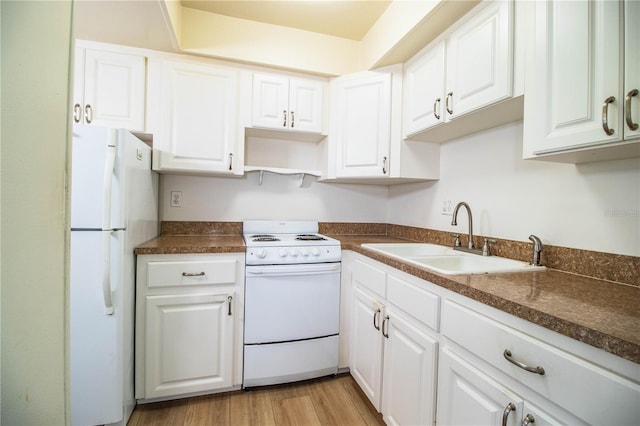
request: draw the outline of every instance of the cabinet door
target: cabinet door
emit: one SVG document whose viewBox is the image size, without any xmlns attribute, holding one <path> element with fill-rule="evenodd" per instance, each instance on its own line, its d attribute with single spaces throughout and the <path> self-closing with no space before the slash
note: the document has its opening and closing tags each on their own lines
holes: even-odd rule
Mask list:
<svg viewBox="0 0 640 426">
<path fill-rule="evenodd" d="M 381 400 L 382 360 L 383 338 L 380 329 L 384 313 L 384 305 L 369 293 L 358 286 L 353 286 L 351 317 L 351 326 L 350 371 L 357 383 L 376 409 L 380 412 Z"/>
<path fill-rule="evenodd" d="M 625 110 L 624 139 L 634 139 L 640 137 L 640 27 L 640 2 L 633 0 L 628 0 L 624 2 L 625 12 L 625 21 L 624 25 L 625 31 L 625 53 L 624 57 L 625 69 L 625 87 L 624 91 L 625 101 Z"/>
<path fill-rule="evenodd" d="M 565 151 L 570 149 L 599 145 L 619 141 L 622 137 L 622 100 L 619 93 L 621 85 L 620 30 L 620 4 L 616 1 L 570 1 L 555 0 L 535 3 L 535 43 L 533 64 L 527 75 L 525 106 L 525 156 Z M 614 132 L 608 136 L 603 125 L 603 108 L 606 113 L 608 126 Z"/>
<path fill-rule="evenodd" d="M 289 78 L 273 75 L 259 74 L 255 73 L 253 77 L 252 98 L 252 126 L 281 130 L 289 128 L 290 124 L 289 111 Z"/>
<path fill-rule="evenodd" d="M 158 170 L 227 174 L 242 173 L 239 167 L 233 167 L 240 159 L 232 158 L 238 138 L 236 101 L 238 96 L 237 71 L 210 65 L 171 61 L 165 61 L 163 72 L 163 89 L 161 134 L 159 163 L 153 167 Z"/>
<path fill-rule="evenodd" d="M 387 337 L 384 343 L 384 358 L 382 400 L 382 410 L 385 422 L 389 425 L 427 425 L 435 423 L 437 341 L 432 338 L 420 328 L 410 323 L 399 314 L 396 308 L 389 307 L 384 317 L 383 331 Z"/>
<path fill-rule="evenodd" d="M 417 60 L 408 66 L 405 72 L 404 81 L 405 92 L 404 101 L 404 133 L 405 137 L 440 123 L 444 122 L 444 91 L 445 77 L 444 73 L 445 67 L 445 42 L 442 41 L 428 50 Z"/>
<path fill-rule="evenodd" d="M 233 318 L 230 307 L 233 299 L 233 293 L 222 294 L 164 295 L 146 297 L 145 386 L 145 398 L 162 397 L 229 387 L 232 385 L 233 364 Z"/>
<path fill-rule="evenodd" d="M 440 352 L 438 372 L 438 387 L 437 424 L 448 425 L 507 425 L 512 426 L 519 425 L 523 415 L 523 402 L 521 398 L 488 377 L 470 363 L 454 353 L 447 347 Z M 506 421 L 502 420 L 506 415 Z"/>
<path fill-rule="evenodd" d="M 391 75 L 387 73 L 375 73 L 371 72 L 364 76 L 352 77 L 342 80 L 338 84 L 338 106 L 336 133 L 337 160 L 336 177 L 375 177 L 388 175 L 388 160 L 390 144 L 391 102 Z"/>
<path fill-rule="evenodd" d="M 298 131 L 318 133 L 322 133 L 323 101 L 323 84 L 319 81 L 299 79 L 290 79 L 289 102 L 289 129 Z"/>
<path fill-rule="evenodd" d="M 482 107 L 510 97 L 512 92 L 513 57 L 512 50 L 512 4 L 508 1 L 490 2 L 470 19 L 453 32 L 448 39 L 447 54 L 446 89 L 445 110 L 449 120 Z"/>
<path fill-rule="evenodd" d="M 145 79 L 145 58 L 140 56 L 108 52 L 86 49 L 84 53 L 84 82 L 83 86 L 84 102 L 80 104 L 85 123 L 109 127 L 125 128 L 134 131 L 144 131 Z M 76 60 L 81 59 L 79 55 Z"/>
</svg>

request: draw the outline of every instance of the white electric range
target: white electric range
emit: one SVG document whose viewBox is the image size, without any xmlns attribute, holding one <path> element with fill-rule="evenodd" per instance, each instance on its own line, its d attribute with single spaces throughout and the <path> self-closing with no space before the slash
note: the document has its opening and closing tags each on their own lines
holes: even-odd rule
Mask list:
<svg viewBox="0 0 640 426">
<path fill-rule="evenodd" d="M 318 223 L 314 221 L 244 221 L 243 228 L 246 250 L 244 364 L 243 387 L 251 387 L 298 381 L 337 373 L 338 359 L 341 253 L 340 241 L 318 234 Z"/>
</svg>

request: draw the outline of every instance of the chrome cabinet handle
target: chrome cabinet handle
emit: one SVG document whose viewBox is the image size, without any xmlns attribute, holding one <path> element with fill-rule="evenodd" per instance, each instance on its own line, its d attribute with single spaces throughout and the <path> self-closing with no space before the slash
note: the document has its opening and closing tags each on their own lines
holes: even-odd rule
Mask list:
<svg viewBox="0 0 640 426">
<path fill-rule="evenodd" d="M 294 128 L 294 122 L 295 118 L 294 113 L 292 110 L 290 113 L 291 128 Z"/>
<path fill-rule="evenodd" d="M 527 426 L 532 423 L 535 423 L 535 419 L 533 415 L 529 414 L 527 414 L 523 420 L 521 424 L 521 426 Z"/>
<path fill-rule="evenodd" d="M 227 299 L 228 306 L 228 310 L 227 315 L 230 316 L 232 315 L 231 305 L 233 300 L 232 296 L 228 296 Z"/>
<path fill-rule="evenodd" d="M 450 99 L 452 104 L 452 98 L 453 92 L 449 92 L 447 95 L 445 102 L 445 106 L 447 111 L 449 114 L 453 114 L 453 111 L 450 105 Z"/>
<path fill-rule="evenodd" d="M 379 320 L 379 316 L 381 312 L 381 310 L 378 306 L 374 312 L 373 319 L 373 325 L 376 330 L 380 330 Z"/>
<path fill-rule="evenodd" d="M 608 126 L 608 108 L 609 104 L 615 102 L 615 98 L 614 96 L 610 96 L 603 102 L 602 109 L 602 125 L 603 129 L 608 136 L 613 135 L 615 131 Z"/>
<path fill-rule="evenodd" d="M 204 276 L 205 274 L 205 272 L 192 273 L 182 272 L 182 276 L 185 277 L 193 277 Z"/>
<path fill-rule="evenodd" d="M 382 325 L 382 333 L 385 338 L 389 338 L 388 330 L 388 326 L 389 320 L 390 319 L 389 315 L 385 315 Z M 386 328 L 385 326 L 386 324 Z"/>
<path fill-rule="evenodd" d="M 502 426 L 507 426 L 508 417 L 511 411 L 515 411 L 516 410 L 516 406 L 512 403 L 510 402 L 505 408 L 502 418 Z"/>
<path fill-rule="evenodd" d="M 384 175 L 385 174 L 387 173 L 386 165 L 387 161 L 387 157 L 385 155 L 383 158 L 383 165 L 382 169 Z"/>
<path fill-rule="evenodd" d="M 440 103 L 441 101 L 441 97 L 440 99 L 439 97 L 435 99 L 433 106 L 433 113 L 436 119 L 439 120 L 441 116 L 437 113 L 437 110 L 439 110 Z"/>
<path fill-rule="evenodd" d="M 73 118 L 75 123 L 80 123 L 80 122 L 82 118 L 82 109 L 80 104 L 75 104 L 73 107 Z"/>
<path fill-rule="evenodd" d="M 527 371 L 541 375 L 545 374 L 544 368 L 540 366 L 535 367 L 531 367 L 523 363 L 512 358 L 512 354 L 509 350 L 505 350 L 503 354 L 504 358 L 508 361 L 522 369 Z"/>
<path fill-rule="evenodd" d="M 84 109 L 85 122 L 88 124 L 89 124 L 92 122 L 93 118 L 93 114 L 91 105 L 87 104 Z"/>
<path fill-rule="evenodd" d="M 287 111 L 285 110 L 283 110 L 283 127 L 287 127 Z"/>
<path fill-rule="evenodd" d="M 639 95 L 639 89 L 633 89 L 628 92 L 625 98 L 625 119 L 628 126 L 630 130 L 637 130 L 639 127 L 638 123 L 633 123 L 631 112 L 631 98 Z"/>
<path fill-rule="evenodd" d="M 229 153 L 229 165 L 228 170 L 232 171 L 233 161 L 233 153 Z"/>
</svg>

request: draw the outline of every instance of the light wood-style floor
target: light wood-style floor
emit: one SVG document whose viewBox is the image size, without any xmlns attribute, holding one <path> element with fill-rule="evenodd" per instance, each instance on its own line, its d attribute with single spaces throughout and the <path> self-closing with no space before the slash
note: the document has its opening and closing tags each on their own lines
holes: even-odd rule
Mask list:
<svg viewBox="0 0 640 426">
<path fill-rule="evenodd" d="M 238 391 L 157 403 L 138 405 L 129 420 L 128 426 L 164 425 L 231 426 L 254 425 L 259 426 L 276 425 L 280 426 L 291 425 L 307 426 L 322 425 L 384 425 L 382 417 L 373 407 L 349 374 L 344 374 L 335 377 L 319 379 L 293 384 L 265 387 L 247 391 Z"/>
</svg>

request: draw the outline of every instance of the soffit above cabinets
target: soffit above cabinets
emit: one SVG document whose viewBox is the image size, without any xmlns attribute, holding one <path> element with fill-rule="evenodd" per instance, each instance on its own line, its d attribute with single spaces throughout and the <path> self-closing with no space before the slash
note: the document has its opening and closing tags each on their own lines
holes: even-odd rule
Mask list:
<svg viewBox="0 0 640 426">
<path fill-rule="evenodd" d="M 440 0 L 418 1 L 396 0 L 282 1 L 136 0 L 119 1 L 109 0 L 82 0 L 74 2 L 74 38 L 170 52 L 178 52 L 329 77 L 405 62 L 462 16 L 478 4 L 480 0 Z"/>
<path fill-rule="evenodd" d="M 211 13 L 314 32 L 358 41 L 362 40 L 369 30 L 390 5 L 391 1 L 291 1 L 273 1 L 269 0 L 253 1 L 219 1 L 181 0 L 182 6 Z"/>
</svg>

